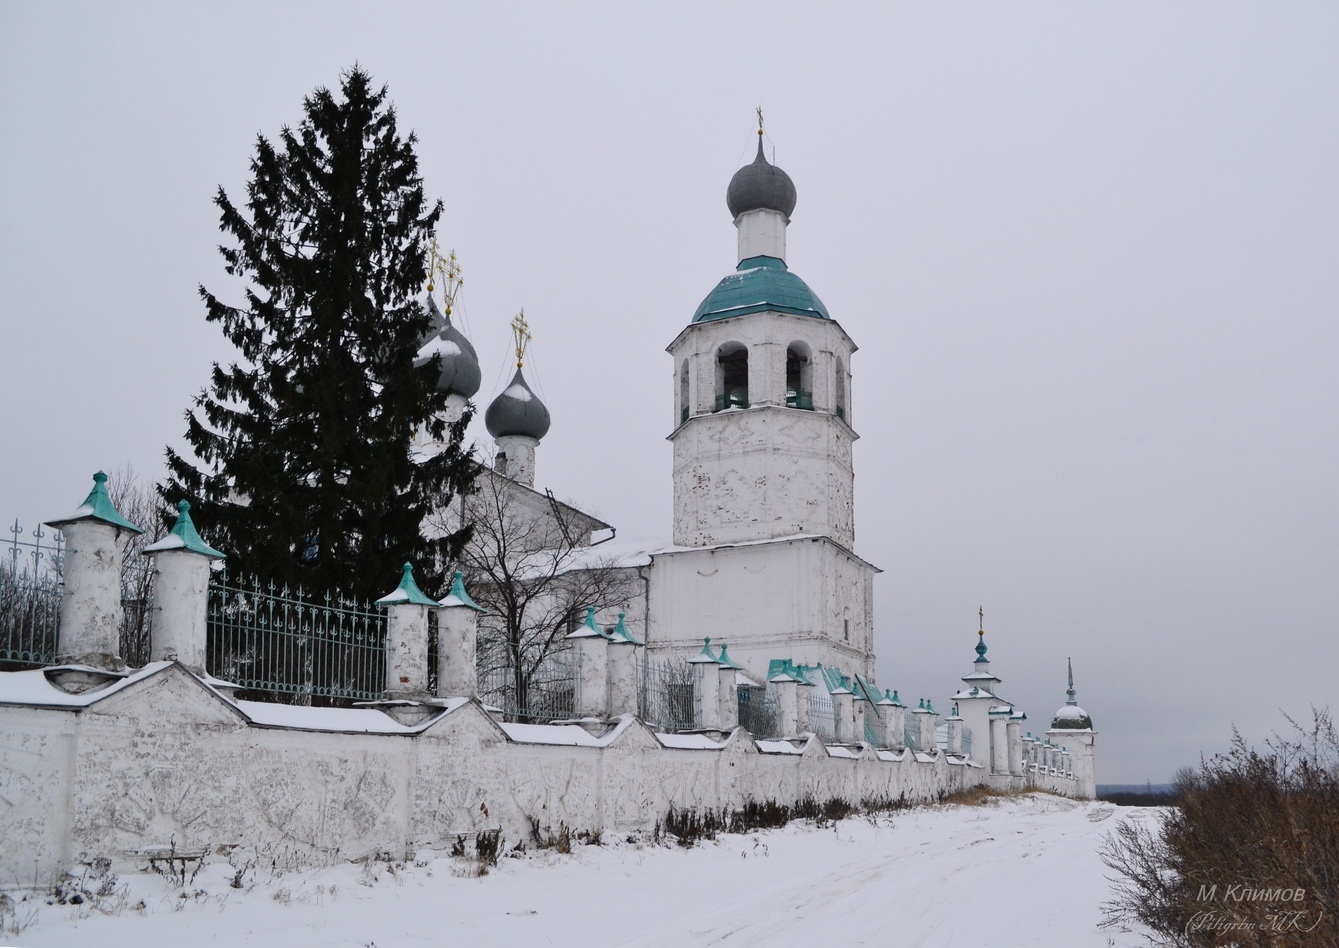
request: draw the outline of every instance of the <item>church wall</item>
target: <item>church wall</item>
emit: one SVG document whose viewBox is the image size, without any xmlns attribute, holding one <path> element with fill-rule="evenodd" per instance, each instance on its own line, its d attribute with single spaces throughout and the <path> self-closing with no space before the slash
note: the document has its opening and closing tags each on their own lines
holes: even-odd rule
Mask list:
<svg viewBox="0 0 1339 948">
<path fill-rule="evenodd" d="M 849 549 L 854 546 L 852 456 L 852 432 L 836 416 L 785 408 L 726 409 L 679 428 L 674 437 L 674 516 L 676 545 L 695 546 L 752 541 L 801 534 L 825 535 Z"/>
<path fill-rule="evenodd" d="M 789 658 L 807 664 L 822 664 L 869 676 L 873 671 L 872 622 L 872 567 L 825 539 L 808 538 L 767 543 L 655 554 L 651 570 L 649 646 L 654 650 L 698 651 L 704 636 L 729 644 L 731 657 L 760 681 L 772 659 Z M 846 621 L 850 623 L 850 641 L 846 637 Z"/>
</svg>

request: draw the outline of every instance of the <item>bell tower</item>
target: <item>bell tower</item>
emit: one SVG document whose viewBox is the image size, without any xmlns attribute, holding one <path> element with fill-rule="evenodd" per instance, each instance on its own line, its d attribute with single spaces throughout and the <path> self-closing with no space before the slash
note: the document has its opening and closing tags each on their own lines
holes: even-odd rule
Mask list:
<svg viewBox="0 0 1339 948">
<path fill-rule="evenodd" d="M 734 175 L 727 192 L 727 204 L 738 232 L 737 268 L 713 289 L 668 349 L 675 361 L 674 492 L 674 542 L 682 547 L 744 542 L 807 534 L 829 537 L 848 550 L 854 545 L 852 444 L 858 438 L 852 426 L 850 360 L 857 348 L 816 295 L 786 264 L 786 232 L 797 198 L 790 176 L 765 158 L 760 130 L 757 157 Z"/>
<path fill-rule="evenodd" d="M 857 347 L 816 295 L 786 263 L 786 236 L 797 195 L 790 177 L 765 156 L 760 121 L 757 157 L 734 174 L 725 196 L 738 236 L 737 267 L 714 287 L 667 349 L 673 358 L 673 548 L 656 554 L 650 593 L 652 623 L 647 644 L 668 649 L 698 648 L 704 636 L 728 642 L 731 656 L 762 681 L 772 660 L 785 659 L 871 677 L 873 668 L 872 581 L 877 569 L 854 554 L 853 443 L 850 360 Z"/>
</svg>

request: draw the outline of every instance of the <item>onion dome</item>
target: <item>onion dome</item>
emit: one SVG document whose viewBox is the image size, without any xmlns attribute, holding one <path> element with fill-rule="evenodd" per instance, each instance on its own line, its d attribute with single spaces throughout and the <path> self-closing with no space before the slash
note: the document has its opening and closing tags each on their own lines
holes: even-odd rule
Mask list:
<svg viewBox="0 0 1339 948">
<path fill-rule="evenodd" d="M 1067 692 L 1068 700 L 1055 714 L 1051 726 L 1052 730 L 1093 730 L 1093 723 L 1087 712 L 1077 705 L 1076 694 L 1073 684 L 1072 661 L 1069 662 L 1069 687 Z"/>
<path fill-rule="evenodd" d="M 495 439 L 507 436 L 524 436 L 539 440 L 543 438 L 550 428 L 551 421 L 549 411 L 523 378 L 522 369 L 518 367 L 510 385 L 488 405 L 485 415 L 485 425 L 490 435 Z"/>
<path fill-rule="evenodd" d="M 760 132 L 756 159 L 751 163 L 738 170 L 731 180 L 727 190 L 727 207 L 734 218 L 748 211 L 762 209 L 774 210 L 789 218 L 795 206 L 797 196 L 795 187 L 790 177 L 780 168 L 768 162 L 764 156 L 762 138 Z"/>
<path fill-rule="evenodd" d="M 427 337 L 416 355 L 415 366 L 421 366 L 435 357 L 440 357 L 440 373 L 436 385 L 437 391 L 458 395 L 467 399 L 473 397 L 479 390 L 482 379 L 480 367 L 475 349 L 469 341 L 437 307 L 430 296 L 428 304 L 435 331 Z"/>
</svg>

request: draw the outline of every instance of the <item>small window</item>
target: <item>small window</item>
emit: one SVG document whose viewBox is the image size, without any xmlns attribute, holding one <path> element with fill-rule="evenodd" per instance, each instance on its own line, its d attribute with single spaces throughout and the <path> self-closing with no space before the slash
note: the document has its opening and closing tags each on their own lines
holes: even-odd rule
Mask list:
<svg viewBox="0 0 1339 948">
<path fill-rule="evenodd" d="M 838 357 L 835 361 L 835 391 L 834 406 L 835 414 L 849 423 L 846 402 L 846 392 L 847 382 L 844 362 Z"/>
<path fill-rule="evenodd" d="M 685 359 L 681 366 L 679 384 L 679 400 L 680 412 L 679 419 L 680 423 L 685 422 L 691 414 L 690 395 L 690 377 L 689 360 Z"/>
<path fill-rule="evenodd" d="M 844 640 L 849 642 L 850 638 L 850 627 L 849 618 L 844 621 Z"/>
</svg>

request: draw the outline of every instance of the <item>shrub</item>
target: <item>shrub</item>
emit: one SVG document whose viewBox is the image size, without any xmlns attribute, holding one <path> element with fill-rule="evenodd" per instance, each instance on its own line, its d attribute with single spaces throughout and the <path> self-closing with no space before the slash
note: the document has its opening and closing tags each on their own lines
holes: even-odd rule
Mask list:
<svg viewBox="0 0 1339 948">
<path fill-rule="evenodd" d="M 1262 751 L 1251 748 L 1237 734 L 1229 751 L 1177 776 L 1176 803 L 1152 829 L 1140 822 L 1124 821 L 1104 843 L 1101 854 L 1106 865 L 1117 873 L 1114 898 L 1104 906 L 1107 927 L 1138 923 L 1153 931 L 1156 945 L 1206 946 L 1223 944 L 1225 938 L 1239 945 L 1339 946 L 1339 739 L 1327 711 L 1316 711 L 1309 730 L 1297 726 L 1293 739 L 1271 738 Z"/>
</svg>

